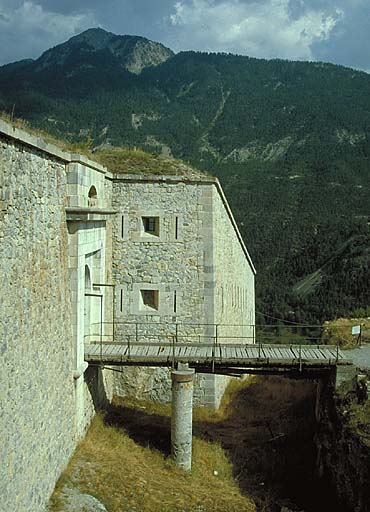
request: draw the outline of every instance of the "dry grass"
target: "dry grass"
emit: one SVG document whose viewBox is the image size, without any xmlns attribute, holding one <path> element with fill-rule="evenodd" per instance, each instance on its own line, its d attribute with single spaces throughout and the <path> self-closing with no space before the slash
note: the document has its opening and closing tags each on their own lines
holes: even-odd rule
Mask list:
<svg viewBox="0 0 370 512">
<path fill-rule="evenodd" d="M 34 128 L 28 121 L 18 118 L 13 118 L 8 114 L 4 112 L 0 112 L 0 119 L 10 124 L 15 127 L 28 133 L 36 137 L 40 137 L 42 139 L 46 142 L 52 144 L 61 149 L 65 151 L 75 151 L 78 146 L 63 140 L 57 138 L 42 130 Z"/>
<path fill-rule="evenodd" d="M 195 169 L 178 160 L 148 153 L 140 149 L 135 150 L 124 148 L 111 147 L 113 148 L 99 150 L 91 154 L 91 157 L 107 167 L 113 172 L 128 174 L 135 174 L 140 173 L 158 175 L 170 175 L 185 176 L 191 178 L 205 177 L 205 173 Z"/>
<path fill-rule="evenodd" d="M 254 378 L 247 381 L 233 380 L 218 412 L 201 409 L 194 409 L 193 434 L 193 469 L 191 474 L 186 474 L 176 468 L 169 456 L 170 426 L 170 406 L 140 401 L 116 399 L 109 411 L 96 417 L 85 439 L 78 448 L 67 470 L 59 482 L 53 497 L 51 510 L 55 512 L 64 510 L 62 488 L 66 483 L 98 498 L 110 512 L 172 512 L 181 511 L 213 512 L 254 511 L 256 501 L 261 511 L 274 511 L 273 504 L 286 504 L 287 487 L 297 488 L 299 480 L 309 483 L 306 473 L 312 468 L 304 450 L 311 450 L 309 439 L 313 405 L 313 384 L 278 378 Z M 304 468 L 299 467 L 304 458 Z"/>
<path fill-rule="evenodd" d="M 352 348 L 357 345 L 358 341 L 357 335 L 352 335 L 352 326 L 361 325 L 362 335 L 362 341 L 366 342 L 370 342 L 370 318 L 341 318 L 334 320 L 325 322 L 323 336 L 327 344 L 331 344 L 335 345 L 338 344 L 343 348 Z"/>
<path fill-rule="evenodd" d="M 78 448 L 66 471 L 59 482 L 53 497 L 51 511 L 63 511 L 62 489 L 65 484 L 76 486 L 82 491 L 94 496 L 104 503 L 109 512 L 135 511 L 139 512 L 210 511 L 238 512 L 255 510 L 254 504 L 247 498 L 241 495 L 239 488 L 232 475 L 232 467 L 220 445 L 196 438 L 193 442 L 193 470 L 191 474 L 186 474 L 175 467 L 171 459 L 152 446 L 149 438 L 145 447 L 144 442 L 135 442 L 125 430 L 125 425 L 117 426 L 124 416 L 118 417 L 120 406 L 116 405 L 111 414 L 96 416 L 85 439 Z M 152 434 L 163 435 L 163 424 L 161 433 L 156 432 L 156 424 L 160 418 L 168 418 L 169 408 L 142 402 L 134 410 L 132 404 L 125 404 L 125 415 L 131 411 L 133 415 L 145 410 L 145 416 L 151 425 Z M 217 469 L 219 476 L 213 476 L 213 469 Z M 114 421 L 115 426 L 107 424 Z"/>
</svg>

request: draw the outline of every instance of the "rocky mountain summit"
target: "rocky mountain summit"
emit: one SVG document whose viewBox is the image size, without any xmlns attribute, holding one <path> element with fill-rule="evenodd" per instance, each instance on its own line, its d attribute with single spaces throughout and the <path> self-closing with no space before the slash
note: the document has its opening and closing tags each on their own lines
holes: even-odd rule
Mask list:
<svg viewBox="0 0 370 512">
<path fill-rule="evenodd" d="M 174 55 L 172 51 L 159 43 L 151 41 L 143 37 L 126 35 L 116 35 L 99 28 L 91 28 L 71 38 L 66 42 L 56 46 L 46 51 L 35 61 L 27 61 L 35 73 L 53 68 L 63 68 L 75 71 L 79 68 L 86 69 L 95 65 L 99 67 L 104 59 L 108 63 L 119 66 L 132 73 L 139 74 L 145 68 L 159 65 Z"/>
</svg>

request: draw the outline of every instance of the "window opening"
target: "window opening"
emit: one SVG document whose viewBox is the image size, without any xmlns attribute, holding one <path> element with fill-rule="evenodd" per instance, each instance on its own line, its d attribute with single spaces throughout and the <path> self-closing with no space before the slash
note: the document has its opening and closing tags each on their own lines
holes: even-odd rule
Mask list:
<svg viewBox="0 0 370 512">
<path fill-rule="evenodd" d="M 90 270 L 88 265 L 85 265 L 85 291 L 90 291 L 91 289 L 91 283 Z"/>
<path fill-rule="evenodd" d="M 159 236 L 159 217 L 142 217 L 142 220 L 144 232 L 152 235 Z"/>
<path fill-rule="evenodd" d="M 124 216 L 121 216 L 121 238 L 124 238 Z"/>
<path fill-rule="evenodd" d="M 158 290 L 147 290 L 143 289 L 142 291 L 141 289 L 141 295 L 142 305 L 144 309 L 151 309 L 158 310 Z"/>
<path fill-rule="evenodd" d="M 123 310 L 123 291 L 121 288 L 120 293 L 120 311 L 122 314 Z"/>
<path fill-rule="evenodd" d="M 92 207 L 93 206 L 97 206 L 97 192 L 95 186 L 91 186 L 88 193 L 88 206 Z"/>
</svg>

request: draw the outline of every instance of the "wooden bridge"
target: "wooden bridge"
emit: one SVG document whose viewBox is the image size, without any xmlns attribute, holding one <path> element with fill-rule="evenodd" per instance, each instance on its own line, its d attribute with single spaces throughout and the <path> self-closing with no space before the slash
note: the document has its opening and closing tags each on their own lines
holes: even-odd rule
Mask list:
<svg viewBox="0 0 370 512">
<path fill-rule="evenodd" d="M 164 333 L 160 324 L 155 324 L 156 334 L 148 333 L 148 324 L 127 324 L 123 330 L 116 329 L 115 335 L 105 339 L 101 330 L 100 338 L 85 344 L 85 360 L 92 364 L 112 366 L 166 366 L 174 368 L 180 363 L 186 363 L 200 372 L 232 375 L 265 373 L 274 374 L 320 373 L 340 365 L 352 365 L 338 346 L 326 345 L 317 343 L 305 344 L 299 343 L 293 344 L 255 343 L 254 329 L 251 336 L 231 336 L 220 331 L 227 326 L 207 326 L 208 332 L 213 331 L 211 335 L 199 334 L 185 335 L 179 332 L 180 326 L 176 325 L 171 334 Z M 139 331 L 145 327 L 145 333 Z"/>
</svg>

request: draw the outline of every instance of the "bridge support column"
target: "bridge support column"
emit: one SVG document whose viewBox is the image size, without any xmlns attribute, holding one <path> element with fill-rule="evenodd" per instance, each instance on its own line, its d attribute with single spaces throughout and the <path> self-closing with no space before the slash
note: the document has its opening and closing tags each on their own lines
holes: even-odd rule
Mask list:
<svg viewBox="0 0 370 512">
<path fill-rule="evenodd" d="M 191 471 L 192 455 L 192 412 L 193 390 L 193 383 L 194 369 L 185 369 L 183 370 L 172 371 L 171 375 L 172 381 L 172 405 L 171 428 L 171 454 L 177 466 L 186 471 Z"/>
<path fill-rule="evenodd" d="M 335 389 L 339 388 L 341 384 L 346 383 L 348 385 L 352 385 L 354 389 L 357 384 L 357 377 L 358 371 L 356 365 L 345 365 L 336 367 L 335 382 Z"/>
</svg>

